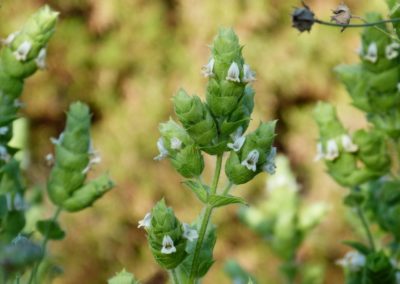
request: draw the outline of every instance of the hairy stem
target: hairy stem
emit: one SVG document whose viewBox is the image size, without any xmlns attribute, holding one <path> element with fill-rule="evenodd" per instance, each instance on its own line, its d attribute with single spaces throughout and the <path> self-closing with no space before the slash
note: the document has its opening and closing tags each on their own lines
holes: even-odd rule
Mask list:
<svg viewBox="0 0 400 284">
<path fill-rule="evenodd" d="M 29 280 L 28 284 L 32 284 L 37 283 L 37 273 L 40 265 L 45 256 L 47 247 L 47 244 L 49 240 L 48 236 L 50 227 L 49 227 L 42 242 L 42 246 L 41 244 L 42 249 L 42 253 L 41 257 L 32 270 Z M 62 210 L 61 206 L 60 208 L 59 206 L 54 213 L 54 214 L 51 220 L 53 224 L 57 220 Z"/>
<path fill-rule="evenodd" d="M 373 237 L 369 227 L 369 225 L 362 210 L 360 206 L 357 206 L 356 209 L 357 214 L 360 219 L 364 229 L 366 233 L 370 248 L 374 251 L 375 251 L 375 246 Z"/>
<path fill-rule="evenodd" d="M 213 210 L 212 206 L 208 205 L 204 208 L 204 213 L 198 239 L 196 245 L 193 257 L 192 267 L 191 268 L 190 279 L 189 283 L 194 283 L 196 270 L 197 270 L 198 266 L 200 252 L 202 247 L 205 235 Z M 217 157 L 215 170 L 210 191 L 210 194 L 216 194 L 219 179 L 222 165 L 222 161 L 223 155 L 221 154 L 217 156 Z"/>
<path fill-rule="evenodd" d="M 372 22 L 366 22 L 363 24 L 341 24 L 323 21 L 324 20 L 315 19 L 314 22 L 322 25 L 338 27 L 355 28 L 369 27 L 378 25 L 391 22 L 392 23 L 400 22 L 400 18 L 393 18 L 395 19 L 380 20 L 382 21 Z"/>
</svg>

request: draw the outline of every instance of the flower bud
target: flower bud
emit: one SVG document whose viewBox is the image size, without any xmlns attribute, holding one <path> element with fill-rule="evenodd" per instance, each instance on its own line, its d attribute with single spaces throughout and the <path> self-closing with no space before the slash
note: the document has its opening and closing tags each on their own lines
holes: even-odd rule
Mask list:
<svg viewBox="0 0 400 284">
<path fill-rule="evenodd" d="M 333 21 L 338 24 L 344 25 L 348 25 L 349 24 L 352 17 L 351 11 L 350 10 L 348 6 L 343 3 L 341 3 L 334 11 L 333 9 L 333 14 L 331 17 L 331 21 Z M 343 27 L 341 31 L 343 32 L 344 31 L 346 27 Z"/>
<path fill-rule="evenodd" d="M 292 26 L 301 32 L 308 31 L 308 33 L 311 29 L 315 21 L 314 14 L 307 5 L 303 2 L 302 1 L 303 7 L 301 8 L 297 8 L 293 11 L 292 16 Z"/>
<path fill-rule="evenodd" d="M 204 161 L 200 149 L 195 145 L 195 141 L 191 138 L 187 131 L 171 119 L 168 122 L 160 124 L 161 141 L 165 152 L 166 150 L 172 164 L 181 175 L 188 178 L 199 176 L 202 172 L 204 168 Z"/>
<path fill-rule="evenodd" d="M 185 250 L 187 241 L 184 237 L 184 233 L 182 225 L 175 215 L 172 208 L 166 206 L 165 202 L 163 199 L 157 203 L 152 210 L 151 215 L 151 225 L 148 229 L 148 242 L 155 259 L 159 264 L 161 266 L 166 269 L 174 269 L 186 258 L 187 254 Z"/>
<path fill-rule="evenodd" d="M 191 97 L 182 89 L 178 91 L 178 94 L 174 98 L 174 103 L 175 111 L 180 121 L 186 129 L 189 134 L 192 138 L 198 145 L 203 146 L 210 144 L 213 139 L 217 136 L 217 131 L 214 119 L 212 117 L 207 107 L 201 101 L 199 97 L 195 96 Z"/>
<path fill-rule="evenodd" d="M 225 171 L 230 181 L 236 184 L 242 184 L 247 182 L 265 169 L 265 163 L 272 162 L 273 158 L 270 154 L 273 150 L 272 144 L 275 136 L 275 129 L 276 121 L 265 123 L 261 123 L 257 130 L 247 135 L 243 146 L 240 150 L 231 152 L 225 166 Z"/>
<path fill-rule="evenodd" d="M 58 13 L 51 10 L 48 6 L 44 6 L 31 16 L 19 32 L 14 34 L 9 43 L 2 51 L 1 57 L 5 72 L 10 76 L 23 79 L 36 71 L 38 67 L 37 62 L 38 57 L 43 57 L 43 48 L 45 48 L 50 38 L 54 32 L 58 16 Z"/>
<path fill-rule="evenodd" d="M 124 268 L 123 270 L 115 275 L 115 276 L 108 280 L 108 284 L 139 284 L 139 281 L 136 280 L 133 274 L 129 273 Z"/>
<path fill-rule="evenodd" d="M 89 206 L 102 195 L 113 187 L 113 183 L 106 174 L 84 185 L 88 168 L 91 163 L 90 157 L 93 151 L 90 145 L 90 120 L 91 116 L 88 107 L 82 103 L 78 102 L 71 105 L 67 115 L 67 120 L 65 129 L 58 139 L 53 139 L 56 148 L 54 165 L 50 173 L 47 185 L 49 196 L 53 203 L 69 211 L 77 211 L 85 208 Z"/>
</svg>

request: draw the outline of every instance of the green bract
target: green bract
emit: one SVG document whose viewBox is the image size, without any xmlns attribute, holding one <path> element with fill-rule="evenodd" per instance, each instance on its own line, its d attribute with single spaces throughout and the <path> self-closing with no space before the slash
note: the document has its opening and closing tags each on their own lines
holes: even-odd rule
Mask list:
<svg viewBox="0 0 400 284">
<path fill-rule="evenodd" d="M 104 175 L 84 185 L 87 173 L 91 165 L 90 156 L 93 155 L 91 147 L 90 128 L 90 116 L 89 108 L 83 103 L 78 102 L 71 105 L 67 115 L 67 121 L 65 130 L 58 139 L 54 141 L 56 149 L 55 152 L 55 163 L 51 171 L 48 182 L 47 187 L 50 198 L 53 203 L 68 211 L 78 211 L 90 206 L 96 200 L 113 187 L 113 182 L 109 179 L 108 175 Z"/>
<path fill-rule="evenodd" d="M 139 284 L 140 282 L 135 279 L 134 275 L 128 272 L 124 269 L 123 270 L 115 275 L 115 276 L 108 280 L 108 284 Z"/>
<path fill-rule="evenodd" d="M 267 159 L 269 155 L 273 151 L 272 145 L 275 135 L 275 129 L 276 121 L 265 123 L 261 123 L 257 130 L 247 135 L 243 147 L 238 151 L 231 151 L 231 152 L 225 166 L 225 171 L 228 178 L 235 184 L 242 184 L 249 181 L 262 171 L 266 171 L 264 168 L 268 163 Z"/>
<path fill-rule="evenodd" d="M 148 241 L 155 260 L 164 268 L 169 269 L 173 269 L 176 267 L 186 258 L 187 254 L 185 250 L 187 241 L 183 236 L 183 230 L 182 225 L 175 215 L 172 208 L 166 206 L 165 201 L 161 199 L 154 207 L 151 212 L 151 224 L 147 231 L 148 231 Z"/>
</svg>

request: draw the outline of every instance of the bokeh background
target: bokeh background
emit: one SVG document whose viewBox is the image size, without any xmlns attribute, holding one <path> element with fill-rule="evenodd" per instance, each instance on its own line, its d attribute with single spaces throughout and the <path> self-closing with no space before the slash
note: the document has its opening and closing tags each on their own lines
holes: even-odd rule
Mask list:
<svg viewBox="0 0 400 284">
<path fill-rule="evenodd" d="M 347 29 L 343 34 L 337 29 L 315 26 L 310 34 L 300 34 L 291 28 L 290 14 L 294 6 L 300 5 L 299 1 L 258 0 L 55 0 L 0 0 L 0 37 L 4 38 L 11 32 L 18 29 L 29 15 L 44 3 L 61 12 L 57 31 L 49 46 L 48 70 L 37 74 L 27 82 L 23 97 L 26 106 L 23 111 L 28 123 L 29 169 L 25 174 L 29 183 L 43 189 L 49 170 L 43 157 L 53 149 L 48 137 L 57 136 L 64 126 L 65 111 L 71 101 L 81 100 L 90 104 L 93 114 L 93 135 L 95 148 L 102 154 L 103 162 L 93 171 L 97 173 L 108 170 L 118 185 L 91 209 L 77 214 L 63 215 L 60 221 L 68 234 L 64 241 L 50 244 L 53 259 L 64 268 L 64 275 L 55 282 L 61 284 L 102 283 L 117 271 L 125 267 L 145 283 L 165 283 L 166 275 L 154 262 L 147 246 L 144 231 L 137 229 L 137 223 L 158 199 L 165 197 L 180 219 L 186 222 L 193 220 L 201 207 L 188 190 L 182 187 L 180 177 L 166 161 L 158 162 L 152 160 L 157 154 L 158 123 L 167 120 L 172 113 L 171 96 L 181 87 L 193 94 L 204 96 L 206 79 L 201 76 L 200 69 L 207 62 L 210 44 L 219 27 L 233 27 L 240 37 L 246 60 L 257 73 L 255 107 L 251 128 L 261 120 L 279 119 L 276 144 L 279 152 L 288 156 L 301 189 L 301 194 L 305 205 L 323 201 L 329 204 L 330 210 L 323 222 L 306 240 L 299 253 L 299 261 L 318 262 L 326 268 L 325 283 L 342 283 L 342 271 L 334 262 L 348 250 L 339 240 L 362 237 L 352 229 L 347 212 L 340 202 L 345 192 L 327 176 L 322 163 L 314 163 L 316 130 L 312 117 L 312 109 L 318 100 L 328 100 L 338 105 L 340 116 L 351 131 L 366 124 L 362 114 L 351 107 L 343 87 L 338 83 L 332 70 L 337 64 L 357 62 L 358 30 Z M 238 220 L 235 205 L 216 212 L 213 220 L 218 226 L 218 239 L 215 250 L 216 263 L 203 283 L 230 283 L 222 269 L 225 259 L 235 259 L 263 283 L 282 283 L 278 269 L 279 261 L 261 239 Z M 265 196 L 266 177 L 264 173 L 247 185 L 235 189 L 234 193 L 244 197 L 252 204 Z M 377 10 L 387 14 L 383 0 L 355 1 L 347 1 L 354 14 L 361 15 L 368 11 Z M 340 0 L 311 0 L 307 2 L 320 18 L 327 19 Z M 47 203 L 38 213 L 49 217 L 53 208 Z M 214 161 L 208 156 L 207 165 L 212 168 Z"/>
</svg>

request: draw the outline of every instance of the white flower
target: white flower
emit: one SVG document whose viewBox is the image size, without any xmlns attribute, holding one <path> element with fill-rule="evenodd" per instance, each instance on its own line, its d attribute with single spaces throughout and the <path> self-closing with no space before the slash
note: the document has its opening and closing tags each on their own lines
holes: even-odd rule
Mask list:
<svg viewBox="0 0 400 284">
<path fill-rule="evenodd" d="M 372 42 L 368 47 L 367 53 L 368 54 L 364 55 L 364 59 L 373 63 L 376 63 L 378 59 L 378 47 L 376 43 L 374 42 Z"/>
<path fill-rule="evenodd" d="M 2 126 L 4 127 L 0 127 L 0 135 L 4 135 L 7 134 L 7 133 L 9 129 L 7 126 Z"/>
<path fill-rule="evenodd" d="M 341 266 L 349 269 L 350 271 L 355 272 L 359 271 L 365 264 L 366 262 L 366 257 L 362 254 L 356 251 L 350 251 L 341 259 L 336 262 L 337 264 Z"/>
<path fill-rule="evenodd" d="M 15 55 L 16 60 L 20 61 L 24 61 L 26 60 L 29 53 L 32 47 L 32 43 L 28 41 L 23 41 L 19 46 L 16 51 L 13 52 L 14 57 Z"/>
<path fill-rule="evenodd" d="M 0 160 L 2 160 L 7 161 L 9 157 L 9 155 L 7 151 L 7 148 L 2 145 L 0 145 Z"/>
<path fill-rule="evenodd" d="M 87 166 L 83 169 L 82 174 L 86 174 L 92 167 L 93 165 L 101 163 L 101 159 L 102 161 L 100 154 L 96 151 L 94 149 L 90 148 L 89 151 L 89 155 L 91 156 L 89 162 Z"/>
<path fill-rule="evenodd" d="M 239 77 L 240 73 L 239 68 L 236 62 L 232 62 L 232 63 L 229 68 L 228 71 L 226 78 L 226 80 L 229 80 L 235 82 L 240 82 L 240 78 Z"/>
<path fill-rule="evenodd" d="M 173 241 L 169 235 L 165 235 L 163 238 L 161 253 L 166 254 L 171 254 L 176 252 L 176 249 L 174 245 Z"/>
<path fill-rule="evenodd" d="M 241 149 L 246 139 L 246 137 L 244 136 L 242 136 L 243 128 L 241 127 L 239 127 L 231 136 L 233 143 L 229 143 L 228 142 L 227 147 L 237 152 Z"/>
<path fill-rule="evenodd" d="M 51 153 L 47 154 L 45 157 L 46 163 L 48 166 L 52 166 L 54 163 L 54 155 Z"/>
<path fill-rule="evenodd" d="M 350 136 L 348 135 L 342 135 L 341 138 L 342 145 L 345 151 L 348 152 L 352 153 L 358 151 L 358 146 L 352 142 L 352 140 Z"/>
<path fill-rule="evenodd" d="M 243 81 L 247 83 L 252 82 L 250 81 L 255 81 L 255 73 L 251 70 L 249 65 L 248 64 L 244 64 L 243 69 Z"/>
<path fill-rule="evenodd" d="M 339 155 L 339 151 L 338 146 L 335 140 L 333 139 L 329 139 L 327 143 L 327 151 L 325 154 L 325 159 L 331 161 L 336 159 Z"/>
<path fill-rule="evenodd" d="M 168 154 L 168 150 L 165 147 L 164 142 L 162 138 L 159 138 L 157 142 L 157 146 L 160 154 L 153 159 L 158 161 L 163 159 L 167 157 L 169 153 Z"/>
<path fill-rule="evenodd" d="M 277 152 L 277 148 L 276 147 L 272 147 L 270 153 L 268 154 L 266 163 L 263 166 L 263 171 L 264 171 L 272 175 L 275 174 L 276 170 L 276 167 L 275 160 Z"/>
<path fill-rule="evenodd" d="M 16 37 L 20 32 L 18 31 L 16 32 L 14 32 L 9 35 L 8 36 L 5 40 L 2 41 L 4 45 L 8 46 L 13 42 Z"/>
<path fill-rule="evenodd" d="M 63 131 L 59 136 L 58 138 L 51 137 L 50 140 L 52 144 L 56 145 L 60 145 L 63 140 L 64 135 Z"/>
<path fill-rule="evenodd" d="M 138 228 L 144 227 L 146 229 L 150 227 L 151 225 L 151 217 L 152 219 L 151 213 L 147 213 L 144 217 L 143 219 L 138 222 Z"/>
<path fill-rule="evenodd" d="M 245 166 L 250 170 L 254 171 L 255 173 L 257 164 L 259 157 L 259 153 L 257 150 L 253 150 L 247 155 L 246 159 L 241 162 L 241 165 Z"/>
<path fill-rule="evenodd" d="M 318 143 L 317 146 L 317 153 L 314 159 L 314 161 L 318 161 L 324 158 L 325 156 L 323 151 L 323 147 L 322 143 Z"/>
<path fill-rule="evenodd" d="M 385 51 L 386 58 L 389 60 L 392 60 L 398 57 L 399 54 L 398 49 L 400 48 L 400 44 L 396 42 L 394 42 L 386 46 Z"/>
<path fill-rule="evenodd" d="M 183 233 L 183 237 L 190 241 L 192 241 L 198 238 L 198 234 L 197 230 L 191 228 L 189 224 L 183 223 L 183 228 L 184 232 Z"/>
<path fill-rule="evenodd" d="M 206 77 L 210 77 L 214 75 L 213 73 L 214 63 L 215 65 L 215 61 L 212 57 L 207 64 L 202 67 L 202 74 Z"/>
<path fill-rule="evenodd" d="M 170 139 L 171 149 L 176 150 L 180 150 L 182 146 L 182 141 L 176 137 L 174 137 Z"/>
<path fill-rule="evenodd" d="M 36 64 L 39 69 L 45 69 L 46 67 L 46 60 L 47 52 L 46 48 L 42 48 L 39 52 L 39 53 L 35 61 Z"/>
</svg>

